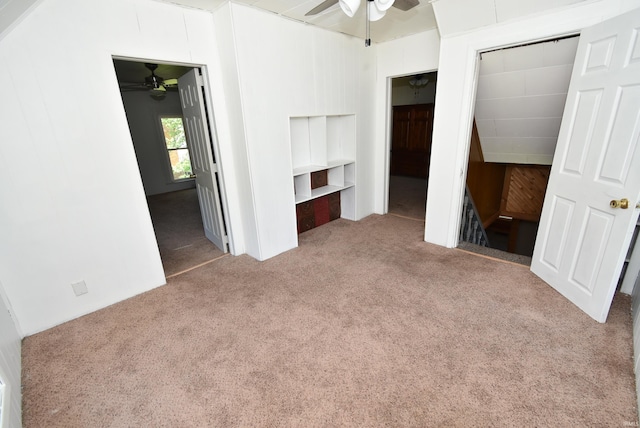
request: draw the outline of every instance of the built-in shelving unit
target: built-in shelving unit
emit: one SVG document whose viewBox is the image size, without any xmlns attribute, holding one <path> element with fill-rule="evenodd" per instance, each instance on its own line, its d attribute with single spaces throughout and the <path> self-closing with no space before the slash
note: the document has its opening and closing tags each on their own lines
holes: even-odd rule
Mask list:
<svg viewBox="0 0 640 428">
<path fill-rule="evenodd" d="M 355 163 L 349 163 L 317 168 L 307 169 L 303 172 L 294 172 L 294 178 L 295 198 L 297 204 L 303 202 L 332 193 L 348 189 L 354 186 L 354 175 Z M 311 185 L 310 173 L 323 170 L 327 170 L 328 178 L 328 185 L 313 189 Z"/>
<path fill-rule="evenodd" d="M 297 116 L 289 118 L 291 148 L 295 197 L 296 204 L 309 201 L 336 192 L 340 192 L 341 217 L 355 220 L 355 114 L 345 115 L 309 116 Z M 312 189 L 312 173 L 327 170 L 327 184 Z"/>
</svg>

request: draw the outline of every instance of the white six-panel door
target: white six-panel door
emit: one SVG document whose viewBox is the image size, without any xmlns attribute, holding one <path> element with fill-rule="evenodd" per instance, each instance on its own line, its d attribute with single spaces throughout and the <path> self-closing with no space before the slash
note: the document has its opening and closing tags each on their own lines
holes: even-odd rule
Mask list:
<svg viewBox="0 0 640 428">
<path fill-rule="evenodd" d="M 225 253 L 227 252 L 227 236 L 224 225 L 218 186 L 216 175 L 218 171 L 217 166 L 214 162 L 211 141 L 211 136 L 208 127 L 202 94 L 202 81 L 197 69 L 193 69 L 178 79 L 178 84 L 187 140 L 189 148 L 193 173 L 196 175 L 196 186 L 204 229 L 206 237 Z"/>
<path fill-rule="evenodd" d="M 640 199 L 640 8 L 584 30 L 581 34 L 544 205 L 530 269 L 598 322 L 605 322 L 638 214 L 636 206 Z M 610 202 L 628 199 L 628 208 L 613 207 Z"/>
</svg>

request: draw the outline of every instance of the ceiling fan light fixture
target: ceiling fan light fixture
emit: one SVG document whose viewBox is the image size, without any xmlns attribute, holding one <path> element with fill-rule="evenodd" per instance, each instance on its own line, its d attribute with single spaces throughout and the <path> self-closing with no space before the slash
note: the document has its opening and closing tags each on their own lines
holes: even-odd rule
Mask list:
<svg viewBox="0 0 640 428">
<path fill-rule="evenodd" d="M 429 82 L 429 78 L 424 75 L 414 75 L 409 81 L 409 85 L 413 87 L 419 87 L 426 86 Z"/>
<path fill-rule="evenodd" d="M 385 11 L 389 9 L 394 3 L 395 0 L 374 0 L 374 3 L 376 7 L 379 11 Z"/>
<path fill-rule="evenodd" d="M 349 17 L 353 17 L 356 12 L 360 6 L 361 0 L 339 0 L 339 4 L 344 13 Z"/>
<path fill-rule="evenodd" d="M 166 91 L 163 87 L 162 89 L 158 88 L 159 89 L 153 89 L 150 91 L 150 97 L 158 101 L 165 99 L 166 95 Z"/>
<path fill-rule="evenodd" d="M 385 16 L 386 12 L 386 10 L 382 10 L 378 8 L 375 2 L 373 2 L 373 5 L 369 7 L 369 21 L 374 22 L 379 20 Z"/>
</svg>

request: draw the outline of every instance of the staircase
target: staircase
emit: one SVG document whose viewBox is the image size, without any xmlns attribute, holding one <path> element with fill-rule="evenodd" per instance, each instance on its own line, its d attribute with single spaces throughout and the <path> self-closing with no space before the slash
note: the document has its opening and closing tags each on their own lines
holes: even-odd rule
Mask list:
<svg viewBox="0 0 640 428">
<path fill-rule="evenodd" d="M 463 206 L 459 241 L 462 242 L 466 242 L 480 246 L 489 247 L 489 241 L 487 235 L 479 216 L 472 197 L 471 197 L 468 186 L 466 186 Z"/>
</svg>

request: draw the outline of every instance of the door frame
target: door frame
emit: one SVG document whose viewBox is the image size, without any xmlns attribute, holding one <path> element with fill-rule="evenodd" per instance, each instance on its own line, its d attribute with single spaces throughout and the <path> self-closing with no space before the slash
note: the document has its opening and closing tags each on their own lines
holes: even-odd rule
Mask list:
<svg viewBox="0 0 640 428">
<path fill-rule="evenodd" d="M 477 81 L 477 59 L 480 51 L 556 38 L 579 33 L 585 28 L 633 9 L 630 5 L 622 6 L 601 0 L 587 4 L 581 3 L 514 21 L 504 22 L 462 33 L 441 39 L 438 69 L 438 88 L 434 118 L 434 133 L 432 151 L 432 165 L 430 171 L 425 233 L 424 238 L 426 242 L 450 248 L 457 246 L 460 223 L 459 213 L 462 205 L 464 193 L 464 181 L 468 156 Z"/>
<path fill-rule="evenodd" d="M 525 42 L 521 42 L 513 44 L 509 44 L 493 48 L 485 48 L 477 51 L 474 67 L 475 68 L 474 89 L 471 118 L 471 123 L 469 131 L 469 140 L 471 140 L 471 135 L 473 131 L 473 124 L 475 120 L 475 108 L 477 104 L 476 98 L 479 77 L 480 59 L 482 54 L 499 50 L 523 47 L 535 44 L 550 42 L 557 40 L 575 37 L 580 37 L 580 32 L 572 32 L 561 36 L 551 37 Z M 465 187 L 468 173 L 470 147 L 467 143 L 465 156 L 466 160 L 462 179 Z M 464 208 L 461 202 L 458 214 L 458 234 L 460 234 L 460 230 L 462 217 L 462 212 Z M 538 232 L 536 232 L 536 241 L 538 236 Z M 457 243 L 454 247 L 459 247 Z M 462 196 L 464 199 L 464 190 Z M 552 167 L 552 163 L 548 166 Z"/>
<path fill-rule="evenodd" d="M 220 154 L 219 143 L 217 134 L 215 116 L 213 110 L 213 105 L 211 93 L 211 86 L 208 79 L 207 66 L 204 64 L 197 64 L 165 60 L 123 56 L 112 53 L 111 58 L 125 61 L 163 64 L 181 66 L 194 69 L 200 69 L 204 88 L 203 97 L 203 101 L 205 105 L 206 117 L 210 128 L 212 151 L 214 157 L 218 168 L 218 188 L 219 192 L 218 196 L 221 204 L 224 225 L 227 235 L 229 250 L 230 254 L 236 254 L 236 247 L 230 220 L 229 206 L 227 198 L 223 160 Z M 122 116 L 126 122 L 126 113 L 124 108 L 124 104 L 121 104 L 122 112 Z M 114 67 L 113 75 L 116 83 L 118 80 Z M 149 221 L 153 224 L 150 213 L 149 214 Z M 142 177 L 140 172 L 140 182 L 142 185 Z M 134 157 L 136 152 L 132 152 Z M 127 122 L 127 130 L 129 126 Z"/>
<path fill-rule="evenodd" d="M 21 369 L 21 355 L 23 334 L 2 282 L 0 282 L 0 318 L 3 324 L 3 330 L 0 334 L 1 343 L 0 348 L 0 378 L 3 384 L 3 391 L 0 395 L 2 410 L 0 418 L 0 426 L 19 426 L 22 419 L 22 410 L 21 405 L 22 395 L 20 387 Z"/>
<path fill-rule="evenodd" d="M 396 78 L 400 78 L 412 76 L 417 74 L 438 73 L 438 68 L 427 70 L 419 70 L 414 72 L 404 73 L 399 75 L 387 76 L 386 81 L 386 91 L 385 120 L 386 124 L 385 131 L 385 163 L 384 169 L 385 173 L 384 178 L 383 214 L 388 214 L 389 208 L 390 167 L 391 165 L 391 160 L 393 117 L 393 101 L 392 103 L 393 88 L 392 81 Z M 435 111 L 435 99 L 434 101 L 434 113 Z M 436 87 L 436 95 L 437 93 L 437 85 Z M 427 188 L 427 195 L 428 193 L 428 186 Z"/>
<path fill-rule="evenodd" d="M 465 107 L 469 115 L 461 118 L 467 121 L 465 128 L 466 132 L 467 140 L 458 161 L 462 162 L 460 170 L 460 178 L 461 186 L 457 189 L 458 191 L 454 198 L 451 212 L 455 214 L 454 227 L 455 233 L 450 230 L 449 243 L 448 247 L 453 248 L 457 248 L 459 243 L 458 239 L 461 223 L 461 217 L 468 170 L 468 161 L 470 149 L 470 143 L 475 113 L 477 91 L 479 75 L 480 57 L 484 53 L 502 49 L 514 48 L 538 43 L 542 43 L 558 39 L 570 37 L 580 37 L 580 31 L 571 31 L 569 32 L 525 40 L 491 46 L 478 47 L 472 51 L 474 56 L 473 64 L 473 75 L 472 86 L 469 88 L 472 92 L 468 106 Z M 429 194 L 427 194 L 427 201 L 429 201 Z"/>
</svg>

